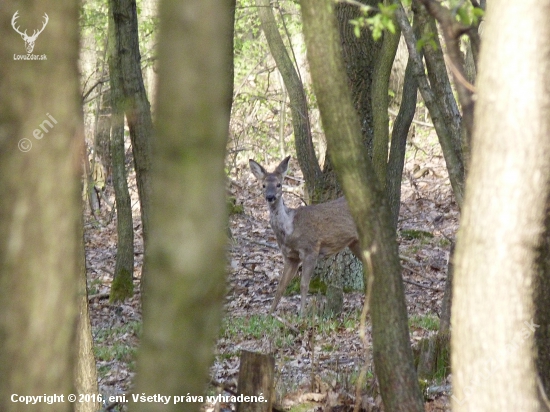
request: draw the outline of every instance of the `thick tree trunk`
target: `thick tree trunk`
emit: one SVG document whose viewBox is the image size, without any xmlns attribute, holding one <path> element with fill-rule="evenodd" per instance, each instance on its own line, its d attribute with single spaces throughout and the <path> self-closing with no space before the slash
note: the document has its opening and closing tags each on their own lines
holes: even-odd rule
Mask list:
<svg viewBox="0 0 550 412">
<path fill-rule="evenodd" d="M 111 288 L 110 301 L 115 302 L 123 301 L 127 298 L 133 296 L 134 239 L 132 212 L 125 167 L 124 128 L 124 111 L 125 107 L 124 82 L 124 76 L 122 62 L 123 58 L 118 47 L 119 42 L 115 37 L 122 28 L 116 29 L 117 22 L 115 14 L 117 0 L 109 0 L 109 35 L 111 39 L 108 56 L 110 78 L 112 115 L 111 116 L 111 140 L 110 149 L 113 174 L 113 184 L 115 192 L 117 215 L 117 252 L 114 276 Z M 132 33 L 125 33 L 129 37 Z M 127 24 L 124 28 L 130 28 Z"/>
<path fill-rule="evenodd" d="M 157 138 L 155 144 L 154 183 L 151 242 L 146 258 L 154 275 L 149 279 L 144 304 L 144 330 L 138 360 L 136 393 L 160 393 L 170 395 L 203 394 L 209 366 L 213 359 L 213 343 L 218 334 L 223 298 L 225 291 L 226 220 L 224 157 L 229 125 L 231 86 L 231 42 L 219 39 L 233 39 L 232 15 L 235 1 L 195 0 L 164 0 L 160 7 L 158 113 Z M 163 411 L 200 410 L 200 404 L 157 404 L 137 403 L 132 408 L 139 411 Z"/>
<path fill-rule="evenodd" d="M 65 396 L 73 392 L 76 360 L 76 331 L 79 299 L 78 292 L 82 281 L 79 263 L 82 257 L 80 190 L 82 139 L 76 138 L 81 126 L 80 97 L 78 75 L 78 3 L 66 0 L 45 0 L 24 2 L 4 1 L 0 10 L 0 62 L 0 194 L 0 317 L 0 410 L 9 412 L 27 409 L 20 401 L 23 395 L 65 395 L 64 402 L 55 403 L 49 410 L 72 411 L 72 405 Z M 47 61 L 15 60 L 14 55 L 26 55 L 23 41 L 8 23 L 17 9 L 21 18 L 20 25 L 28 32 L 43 25 L 43 11 L 49 15 L 49 22 L 37 40 L 33 53 L 47 56 Z"/>
<path fill-rule="evenodd" d="M 467 190 L 456 251 L 453 297 L 452 328 L 453 411 L 542 411 L 536 379 L 535 348 L 535 332 L 539 326 L 534 323 L 534 288 L 537 273 L 536 260 L 544 229 L 545 208 L 550 190 L 549 176 L 550 164 L 550 97 L 549 93 L 550 49 L 549 0 L 512 3 L 501 0 L 489 1 L 484 32 L 484 45 L 480 55 L 472 160 L 467 183 Z"/>
<path fill-rule="evenodd" d="M 373 123 L 372 102 L 373 73 L 382 42 L 375 42 L 369 30 L 363 30 L 359 38 L 355 35 L 353 27 L 350 23 L 350 20 L 359 18 L 362 14 L 357 6 L 343 2 L 337 2 L 335 9 L 338 23 L 338 30 L 340 34 L 342 55 L 344 62 L 345 71 L 349 80 L 347 88 L 351 88 L 353 103 L 360 120 L 363 143 L 368 149 L 369 155 L 372 159 L 374 131 Z M 374 7 L 378 6 L 379 0 L 362 0 L 361 3 Z"/>
<path fill-rule="evenodd" d="M 305 37 L 313 82 L 328 143 L 332 148 L 331 155 L 340 177 L 354 219 L 357 224 L 361 243 L 365 254 L 364 262 L 371 261 L 374 277 L 371 307 L 374 363 L 386 411 L 424 411 L 423 403 L 414 368 L 412 351 L 410 345 L 405 301 L 395 233 L 391 227 L 390 216 L 385 203 L 385 195 L 375 176 L 372 164 L 361 142 L 360 123 L 356 113 L 353 109 L 344 71 L 332 0 L 324 0 L 321 5 L 317 0 L 301 0 Z"/>
<path fill-rule="evenodd" d="M 145 90 L 141 69 L 141 58 L 139 48 L 138 29 L 136 5 L 136 0 L 123 0 L 117 1 L 111 0 L 109 4 L 114 20 L 114 36 L 113 40 L 117 55 L 120 60 L 120 65 L 122 76 L 122 87 L 124 95 L 124 110 L 130 131 L 139 197 L 140 197 L 143 243 L 146 252 L 148 244 L 149 220 L 148 215 L 151 193 L 150 173 L 152 152 L 151 147 L 153 128 L 149 102 Z M 142 268 L 141 286 L 143 290 L 147 275 L 146 261 Z"/>
</svg>

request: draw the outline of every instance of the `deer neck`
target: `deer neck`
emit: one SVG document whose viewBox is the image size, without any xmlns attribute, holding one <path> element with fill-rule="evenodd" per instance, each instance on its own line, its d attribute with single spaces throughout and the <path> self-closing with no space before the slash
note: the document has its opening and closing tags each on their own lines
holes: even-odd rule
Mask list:
<svg viewBox="0 0 550 412">
<path fill-rule="evenodd" d="M 272 204 L 269 204 L 270 212 L 270 223 L 278 241 L 279 245 L 283 244 L 286 237 L 292 233 L 294 228 L 293 222 L 295 211 L 294 209 L 287 208 L 281 196 L 277 201 Z"/>
</svg>

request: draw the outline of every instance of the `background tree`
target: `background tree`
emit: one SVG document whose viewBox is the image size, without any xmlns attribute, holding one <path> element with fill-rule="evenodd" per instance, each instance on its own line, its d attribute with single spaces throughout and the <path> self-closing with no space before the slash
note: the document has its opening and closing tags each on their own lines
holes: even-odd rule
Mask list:
<svg viewBox="0 0 550 412">
<path fill-rule="evenodd" d="M 390 221 L 390 216 L 385 204 L 385 193 L 376 177 L 371 161 L 361 141 L 360 123 L 352 107 L 350 94 L 347 88 L 336 25 L 333 1 L 327 0 L 320 6 L 318 1 L 305 0 L 301 1 L 308 57 L 315 89 L 328 142 L 332 146 L 331 155 L 338 172 L 353 216 L 358 228 L 361 244 L 365 254 L 364 264 L 368 260 L 372 260 L 372 273 L 368 274 L 370 265 L 365 265 L 366 274 L 373 276 L 371 313 L 374 360 L 381 393 L 386 411 L 424 411 L 423 403 L 414 368 L 408 330 L 407 315 L 397 245 Z"/>
<path fill-rule="evenodd" d="M 133 294 L 134 236 L 131 203 L 128 189 L 125 166 L 124 133 L 124 112 L 127 100 L 124 90 L 123 56 L 121 54 L 123 47 L 116 35 L 122 28 L 116 29 L 117 21 L 114 14 L 123 3 L 113 0 L 109 0 L 109 36 L 111 40 L 108 55 L 110 82 L 111 120 L 110 118 L 111 134 L 110 143 L 111 163 L 113 174 L 112 178 L 115 193 L 117 216 L 117 247 L 116 262 L 110 296 L 110 302 L 122 301 Z M 133 33 L 126 33 L 127 37 Z M 129 29 L 129 25 L 123 27 Z"/>
<path fill-rule="evenodd" d="M 550 10 L 550 1 L 529 1 L 518 4 L 495 0 L 488 3 L 483 45 L 480 55 L 472 155 L 463 214 L 458 238 L 452 320 L 453 410 L 514 411 L 542 411 L 536 372 L 534 334 L 538 326 L 533 324 L 537 250 L 542 242 L 546 204 L 549 193 L 550 145 L 549 88 L 550 50 L 548 17 Z"/>
<path fill-rule="evenodd" d="M 150 172 L 151 166 L 151 144 L 153 129 L 150 106 L 145 90 L 140 63 L 141 59 L 139 45 L 136 0 L 122 0 L 110 2 L 110 12 L 113 16 L 114 36 L 112 40 L 115 44 L 116 54 L 120 59 L 122 87 L 124 94 L 123 108 L 126 115 L 126 119 L 130 130 L 138 190 L 140 201 L 143 239 L 144 249 L 147 250 L 147 240 L 149 228 L 148 208 L 151 194 Z M 141 287 L 146 281 L 146 266 L 145 261 L 142 268 Z"/>
<path fill-rule="evenodd" d="M 230 76 L 233 24 L 234 1 L 195 0 L 183 1 L 166 0 L 161 3 L 160 14 L 161 22 L 159 52 L 158 124 L 155 142 L 154 185 L 151 243 L 146 257 L 155 276 L 150 278 L 144 305 L 144 329 L 138 361 L 136 392 L 159 393 L 174 395 L 183 393 L 201 394 L 208 375 L 208 367 L 213 357 L 211 345 L 217 337 L 225 286 L 226 211 L 224 161 L 229 122 L 232 80 Z M 137 403 L 134 410 L 152 411 L 182 410 L 182 405 L 172 405 Z M 186 406 L 198 410 L 200 404 Z"/>
<path fill-rule="evenodd" d="M 4 195 L 0 197 L 0 340 L 0 409 L 4 411 L 22 410 L 20 404 L 11 402 L 11 394 L 67 394 L 73 392 L 76 361 L 76 332 L 82 264 L 80 200 L 79 178 L 81 171 L 80 159 L 82 139 L 77 139 L 81 124 L 80 99 L 77 62 L 78 56 L 78 6 L 76 2 L 61 0 L 37 2 L 4 2 L 0 12 L 0 35 L 3 40 L 0 44 L 0 130 L 0 189 Z M 35 46 L 34 53 L 47 55 L 48 59 L 40 61 L 15 60 L 13 56 L 25 53 L 23 41 L 8 23 L 17 9 L 28 27 L 41 27 L 44 11 L 48 12 L 49 22 Z M 67 402 L 55 404 L 56 410 L 68 412 L 73 406 Z"/>
</svg>

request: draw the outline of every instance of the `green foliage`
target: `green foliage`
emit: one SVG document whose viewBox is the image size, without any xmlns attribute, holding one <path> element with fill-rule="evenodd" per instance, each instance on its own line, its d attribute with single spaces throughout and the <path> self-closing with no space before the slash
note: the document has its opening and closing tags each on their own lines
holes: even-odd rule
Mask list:
<svg viewBox="0 0 550 412">
<path fill-rule="evenodd" d="M 264 315 L 252 315 L 248 317 L 240 317 L 224 318 L 222 326 L 221 336 L 231 339 L 237 337 L 247 339 L 247 338 L 260 339 L 265 335 L 269 335 L 271 336 L 278 332 L 284 326 L 272 316 Z"/>
<path fill-rule="evenodd" d="M 410 229 L 408 230 L 402 230 L 400 233 L 403 238 L 407 240 L 419 239 L 426 238 L 433 238 L 434 236 L 432 233 L 420 230 Z"/>
<path fill-rule="evenodd" d="M 363 15 L 357 19 L 350 20 L 350 24 L 354 25 L 354 34 L 358 37 L 360 37 L 362 28 L 366 27 L 371 31 L 374 40 L 378 40 L 382 35 L 385 30 L 387 30 L 393 34 L 396 32 L 396 27 L 393 19 L 395 10 L 398 6 L 394 4 L 386 5 L 379 3 L 377 9 L 367 5 L 361 5 L 360 10 Z"/>
<path fill-rule="evenodd" d="M 434 315 L 413 315 L 409 317 L 409 327 L 414 328 L 421 329 L 431 331 L 435 331 L 439 330 L 439 318 Z"/>
<path fill-rule="evenodd" d="M 83 37 L 91 35 L 95 40 L 96 44 L 103 44 L 107 32 L 108 20 L 108 5 L 107 1 L 97 1 L 85 1 L 81 7 L 80 20 L 81 36 Z"/>
<path fill-rule="evenodd" d="M 268 163 L 281 156 L 281 140 L 285 151 L 291 151 L 293 135 L 292 121 L 288 96 L 284 94 L 284 85 L 271 56 L 267 42 L 263 33 L 254 0 L 237 0 L 235 19 L 234 56 L 234 70 L 235 88 L 231 122 L 231 136 L 227 146 L 231 164 L 245 163 L 252 156 Z M 297 3 L 290 0 L 280 0 L 272 4 L 273 13 L 280 33 L 291 58 L 296 55 L 299 64 L 305 52 L 302 35 L 301 20 Z M 282 122 L 282 138 L 279 134 Z M 306 94 L 311 93 L 306 88 Z"/>
<path fill-rule="evenodd" d="M 94 330 L 94 345 L 93 349 L 95 358 L 99 362 L 109 362 L 116 361 L 127 362 L 131 365 L 134 364 L 137 348 L 136 340 L 141 336 L 142 330 L 142 323 L 137 321 L 131 321 L 118 327 Z M 111 365 L 99 365 L 99 370 L 100 376 L 106 373 L 111 369 Z"/>
<path fill-rule="evenodd" d="M 433 50 L 437 50 L 438 46 L 435 40 L 435 34 L 433 33 L 425 33 L 417 42 L 416 47 L 417 51 L 419 51 L 428 45 L 432 47 Z"/>
<path fill-rule="evenodd" d="M 444 2 L 449 8 L 455 17 L 457 21 L 466 26 L 476 25 L 483 16 L 485 12 L 480 8 L 474 7 L 470 2 L 466 2 L 459 0 L 451 0 Z"/>
</svg>

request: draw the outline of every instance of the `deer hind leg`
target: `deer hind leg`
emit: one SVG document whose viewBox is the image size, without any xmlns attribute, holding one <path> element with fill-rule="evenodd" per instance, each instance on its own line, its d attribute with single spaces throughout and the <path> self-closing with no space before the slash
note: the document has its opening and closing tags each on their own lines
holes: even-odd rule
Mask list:
<svg viewBox="0 0 550 412">
<path fill-rule="evenodd" d="M 291 280 L 293 279 L 297 272 L 300 262 L 297 260 L 293 260 L 285 258 L 284 261 L 284 266 L 283 273 L 279 282 L 275 296 L 271 307 L 269 312 L 271 315 L 276 308 L 283 294 Z"/>
<path fill-rule="evenodd" d="M 304 257 L 302 264 L 302 275 L 300 288 L 301 294 L 301 301 L 300 312 L 301 316 L 305 316 L 305 308 L 306 304 L 307 294 L 309 290 L 309 284 L 313 273 L 315 268 L 318 255 L 316 254 L 312 254 Z"/>
</svg>

